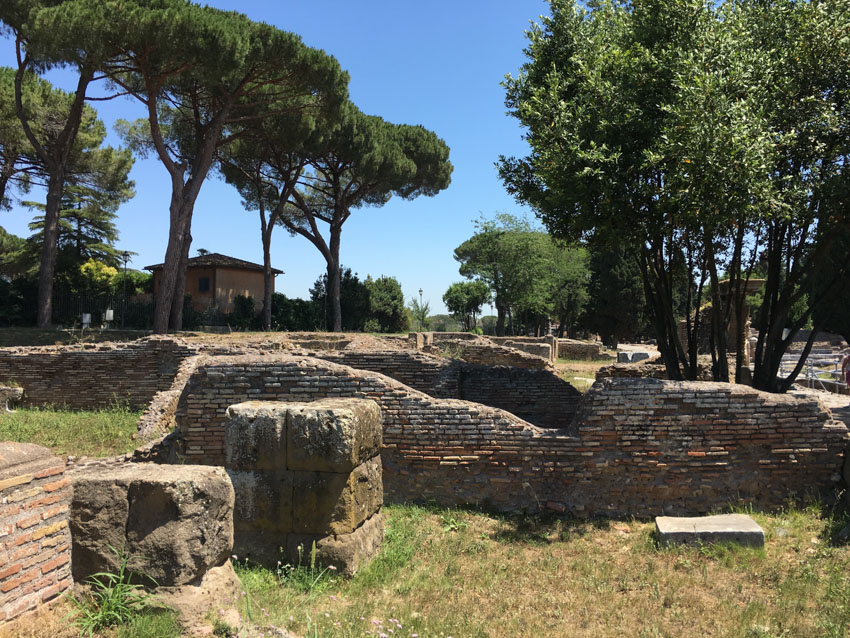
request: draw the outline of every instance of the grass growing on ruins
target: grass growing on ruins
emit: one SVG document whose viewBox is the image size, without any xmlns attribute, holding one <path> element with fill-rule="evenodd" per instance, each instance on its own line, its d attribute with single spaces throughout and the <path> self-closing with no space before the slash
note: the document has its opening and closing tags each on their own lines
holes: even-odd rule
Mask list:
<svg viewBox="0 0 850 638">
<path fill-rule="evenodd" d="M 49 448 L 56 454 L 71 454 L 77 456 L 110 456 L 125 453 L 135 449 L 137 442 L 133 438 L 136 433 L 136 426 L 140 413 L 123 406 L 117 405 L 110 409 L 94 411 L 72 411 L 56 409 L 22 408 L 10 414 L 0 413 L 0 440 L 6 441 L 35 443 Z"/>
<path fill-rule="evenodd" d="M 333 575 L 311 590 L 278 578 L 275 571 L 240 564 L 239 572 L 250 598 L 254 623 L 286 628 L 307 636 L 467 637 L 562 636 L 677 636 L 681 635 L 766 636 L 844 636 L 850 621 L 850 547 L 833 545 L 830 539 L 840 525 L 815 508 L 770 515 L 752 514 L 767 533 L 765 550 L 730 547 L 659 548 L 654 540 L 652 523 L 631 521 L 583 522 L 529 518 L 502 518 L 458 510 L 440 510 L 409 506 L 387 506 L 387 535 L 381 554 L 350 582 Z"/>
<path fill-rule="evenodd" d="M 594 384 L 596 372 L 602 367 L 606 365 L 610 365 L 612 361 L 598 361 L 578 360 L 558 359 L 555 364 L 556 369 L 560 377 L 572 385 L 583 394 Z"/>
</svg>

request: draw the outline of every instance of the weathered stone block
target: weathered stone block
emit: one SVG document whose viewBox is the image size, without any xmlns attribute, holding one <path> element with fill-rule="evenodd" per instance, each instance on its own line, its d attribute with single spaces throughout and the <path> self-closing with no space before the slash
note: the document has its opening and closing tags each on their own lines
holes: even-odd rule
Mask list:
<svg viewBox="0 0 850 638">
<path fill-rule="evenodd" d="M 322 535 L 351 533 L 365 520 L 380 508 L 383 502 L 383 492 L 380 456 L 356 467 L 350 474 L 322 472 L 293 472 L 293 493 L 292 530 L 297 533 L 318 534 Z"/>
<path fill-rule="evenodd" d="M 383 540 L 384 521 L 381 513 L 377 512 L 351 533 L 325 536 L 305 534 L 289 534 L 286 549 L 287 559 L 293 564 L 309 564 L 313 543 L 316 542 L 316 562 L 322 566 L 335 566 L 343 575 L 352 576 L 367 561 L 376 554 Z"/>
<path fill-rule="evenodd" d="M 253 470 L 269 470 L 284 469 L 286 465 L 286 415 L 291 404 L 276 402 L 249 401 L 230 406 L 226 413 L 225 444 L 226 467 L 234 469 Z"/>
<path fill-rule="evenodd" d="M 733 543 L 755 547 L 764 547 L 764 531 L 750 516 L 741 514 L 726 514 L 721 515 L 698 517 L 656 517 L 656 526 L 660 541 L 664 544 Z"/>
<path fill-rule="evenodd" d="M 23 389 L 19 387 L 0 386 L 0 412 L 6 412 L 10 413 L 14 411 L 11 408 L 11 403 L 14 402 L 20 401 L 23 395 Z"/>
<path fill-rule="evenodd" d="M 234 511 L 234 525 L 236 530 L 267 530 L 286 533 L 292 530 L 293 473 L 285 470 L 275 472 L 269 471 L 255 471 L 227 470 L 237 496 Z"/>
<path fill-rule="evenodd" d="M 75 581 L 82 581 L 98 571 L 114 571 L 119 561 L 110 547 L 142 558 L 132 564 L 133 570 L 149 575 L 161 586 L 177 586 L 194 582 L 210 569 L 223 564 L 228 559 L 233 543 L 233 519 L 234 491 L 223 468 L 204 466 L 170 466 L 147 464 L 128 464 L 115 468 L 96 468 L 89 474 L 79 474 L 74 477 L 74 494 L 71 507 L 72 570 Z"/>
<path fill-rule="evenodd" d="M 352 470 L 363 462 L 379 454 L 382 441 L 382 425 L 381 410 L 376 402 L 362 399 L 341 398 L 337 399 L 325 399 L 311 403 L 288 404 L 287 430 L 287 468 L 297 470 L 345 473 Z"/>
</svg>

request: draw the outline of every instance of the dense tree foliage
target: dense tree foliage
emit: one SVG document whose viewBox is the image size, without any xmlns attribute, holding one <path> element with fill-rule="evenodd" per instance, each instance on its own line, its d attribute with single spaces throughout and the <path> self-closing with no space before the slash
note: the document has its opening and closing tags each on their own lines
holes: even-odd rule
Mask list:
<svg viewBox="0 0 850 638">
<path fill-rule="evenodd" d="M 726 331 L 733 314 L 741 318 L 746 280 L 759 260 L 767 264 L 766 290 L 761 310 L 754 378 L 756 387 L 783 391 L 794 378 L 779 382 L 775 376 L 783 351 L 819 301 L 815 299 L 784 340 L 781 334 L 793 305 L 806 293 L 804 280 L 830 248 L 838 229 L 850 223 L 846 214 L 848 127 L 850 123 L 848 6 L 838 0 L 706 3 L 693 0 L 673 3 L 641 0 L 627 4 L 601 2 L 584 9 L 570 0 L 552 0 L 552 14 L 529 32 L 528 61 L 519 77 L 506 79 L 508 107 L 526 128 L 531 154 L 524 158 L 503 158 L 499 169 L 509 191 L 535 208 L 551 232 L 569 239 L 587 238 L 611 246 L 625 243 L 636 255 L 655 334 L 670 378 L 694 377 L 696 370 L 696 338 L 704 302 L 710 301 L 710 345 L 716 380 L 728 379 Z M 684 304 L 687 344 L 679 338 L 676 294 L 682 274 L 687 278 Z M 735 346 L 739 371 L 745 335 L 738 333 Z M 721 286 L 720 273 L 726 271 L 731 281 Z M 827 287 L 834 291 L 839 284 L 834 278 Z"/>
<path fill-rule="evenodd" d="M 368 276 L 364 284 L 369 293 L 369 317 L 366 330 L 387 333 L 394 333 L 406 331 L 409 327 L 404 304 L 404 298 L 401 286 L 396 278 L 382 276 L 374 279 Z M 377 330 L 372 330 L 369 326 L 370 321 Z"/>
<path fill-rule="evenodd" d="M 447 308 L 461 325 L 463 330 L 467 332 L 474 330 L 477 326 L 476 316 L 480 314 L 482 306 L 490 300 L 491 296 L 487 284 L 480 280 L 453 283 L 443 295 L 443 301 Z"/>
<path fill-rule="evenodd" d="M 507 328 L 508 332 L 525 331 L 540 333 L 546 329 L 550 318 L 559 319 L 563 331 L 575 326 L 587 300 L 587 271 L 584 247 L 566 247 L 554 242 L 548 234 L 532 227 L 527 221 L 507 214 L 500 214 L 493 220 L 482 219 L 477 223 L 478 233 L 455 249 L 454 256 L 460 263 L 460 273 L 469 278 L 476 278 L 486 283 L 490 290 L 497 313 L 496 334 L 503 336 Z"/>
<path fill-rule="evenodd" d="M 616 348 L 619 341 L 634 342 L 647 335 L 648 331 L 643 286 L 637 258 L 627 252 L 627 248 L 620 246 L 611 247 L 590 245 L 588 264 L 590 276 L 587 308 L 581 322 L 587 329 L 599 334 L 604 344 L 610 348 Z"/>
<path fill-rule="evenodd" d="M 171 182 L 170 229 L 161 283 L 157 290 L 154 327 L 157 333 L 181 326 L 183 304 L 174 300 L 182 300 L 185 287 L 185 269 L 191 242 L 191 221 L 197 195 L 213 164 L 217 151 L 248 133 L 257 122 L 276 113 L 300 109 L 335 109 L 347 96 L 347 77 L 333 58 L 318 50 L 305 47 L 298 36 L 249 19 L 240 14 L 200 6 L 181 0 L 129 3 L 103 3 L 98 0 L 74 0 L 51 9 L 45 19 L 59 32 L 58 40 L 95 37 L 118 52 L 103 67 L 112 82 L 146 106 L 147 121 L 125 126 L 125 135 L 137 150 L 153 152 L 167 170 Z"/>
<path fill-rule="evenodd" d="M 85 104 L 87 91 L 97 72 L 113 53 L 100 33 L 68 31 L 63 24 L 54 22 L 49 14 L 59 4 L 71 15 L 81 12 L 77 2 L 59 3 L 50 0 L 5 0 L 0 7 L 0 20 L 14 37 L 17 65 L 14 78 L 14 97 L 15 111 L 25 136 L 46 177 L 46 197 L 38 290 L 38 327 L 49 327 L 52 315 L 52 290 L 57 251 L 61 202 L 70 164 L 80 148 L 89 148 L 87 141 L 78 139 L 80 133 L 85 131 L 85 120 L 93 117 Z M 51 89 L 48 84 L 31 78 L 36 73 L 59 67 L 74 71 L 77 80 L 76 87 L 72 94 Z M 42 94 L 28 101 L 24 94 L 34 90 Z"/>
<path fill-rule="evenodd" d="M 394 195 L 407 199 L 434 195 L 449 186 L 452 169 L 447 145 L 433 133 L 420 126 L 390 124 L 379 117 L 362 114 L 354 105 L 348 104 L 336 125 L 327 134 L 314 138 L 308 150 L 308 168 L 301 177 L 279 222 L 291 232 L 307 238 L 321 253 L 326 260 L 330 311 L 329 328 L 335 331 L 342 329 L 339 252 L 342 228 L 354 209 L 366 206 L 382 206 Z M 327 239 L 319 228 L 321 224 L 327 225 Z"/>
</svg>

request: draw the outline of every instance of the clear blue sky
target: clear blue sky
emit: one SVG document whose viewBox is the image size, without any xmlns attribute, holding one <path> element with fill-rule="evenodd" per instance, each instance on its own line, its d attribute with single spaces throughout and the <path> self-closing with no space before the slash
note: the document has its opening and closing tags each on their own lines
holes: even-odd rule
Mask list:
<svg viewBox="0 0 850 638">
<path fill-rule="evenodd" d="M 462 280 L 451 252 L 474 232 L 473 220 L 502 211 L 524 212 L 503 189 L 494 165 L 499 155 L 522 155 L 527 151 L 516 121 L 505 114 L 502 80 L 506 73 L 515 73 L 524 60 L 525 29 L 549 9 L 544 0 L 435 0 L 423 4 L 384 0 L 279 0 L 216 0 L 210 6 L 243 12 L 249 17 L 301 35 L 305 43 L 334 55 L 350 75 L 350 97 L 361 110 L 397 123 L 420 124 L 434 131 L 449 144 L 454 171 L 450 188 L 435 197 L 406 201 L 394 197 L 385 207 L 357 209 L 342 229 L 341 262 L 361 276 L 395 276 L 401 283 L 407 302 L 423 288 L 423 300 L 430 302 L 432 312 L 445 312 L 441 296 L 452 282 Z M 119 248 L 137 253 L 129 265 L 134 269 L 163 261 L 167 236 L 169 192 L 168 175 L 157 159 L 137 160 L 131 176 L 136 182 L 136 197 L 118 210 Z M 199 247 L 262 264 L 258 214 L 244 210 L 235 189 L 213 177 L 204 184 L 194 211 L 192 256 Z M 309 288 L 325 268 L 323 257 L 305 238 L 290 236 L 278 227 L 272 241 L 272 264 L 287 273 L 276 278 L 276 290 L 289 296 L 307 298 Z M 93 103 L 110 128 L 117 118 L 133 119 L 144 116 L 137 102 L 126 99 Z M 0 226 L 25 237 L 32 214 L 24 208 L 0 213 Z M 0 64 L 13 66 L 14 54 L 11 41 L 0 39 Z M 47 78 L 62 88 L 70 89 L 69 76 L 54 72 Z M 119 145 L 117 136 L 110 134 L 109 143 Z"/>
</svg>

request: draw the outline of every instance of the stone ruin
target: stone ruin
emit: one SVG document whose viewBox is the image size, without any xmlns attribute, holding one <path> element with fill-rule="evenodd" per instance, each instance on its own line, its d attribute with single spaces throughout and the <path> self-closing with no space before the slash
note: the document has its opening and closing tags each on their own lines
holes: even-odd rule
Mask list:
<svg viewBox="0 0 850 638">
<path fill-rule="evenodd" d="M 331 565 L 348 575 L 353 575 L 360 565 L 376 553 L 383 536 L 382 518 L 383 490 L 380 452 L 382 439 L 381 411 L 376 402 L 359 399 L 325 399 L 309 403 L 294 403 L 255 401 L 236 404 L 227 409 L 225 427 L 225 467 L 236 491 L 235 554 L 273 567 L 280 560 L 296 565 L 307 563 L 315 546 L 317 560 L 324 565 Z"/>
<path fill-rule="evenodd" d="M 0 587 L 0 623 L 57 595 L 92 571 L 115 565 L 107 545 L 120 544 L 152 559 L 148 568 L 165 589 L 197 601 L 234 586 L 229 551 L 266 563 L 304 560 L 315 543 L 319 561 L 351 574 L 378 549 L 383 502 L 427 501 L 449 506 L 473 504 L 504 512 L 559 512 L 582 516 L 694 515 L 740 503 L 772 509 L 812 494 L 828 495 L 840 484 L 848 427 L 813 396 L 769 395 L 744 386 L 604 376 L 583 396 L 556 375 L 551 363 L 565 345 L 556 340 L 497 342 L 473 336 L 420 335 L 379 340 L 363 336 L 296 335 L 243 340 L 152 338 L 132 343 L 62 348 L 0 349 L 0 381 L 13 379 L 24 388 L 24 405 L 59 403 L 96 409 L 123 398 L 132 406 L 148 406 L 138 425 L 143 438 L 158 438 L 126 458 L 68 466 L 37 446 L 0 446 Z M 628 374 L 649 366 L 632 365 Z"/>
</svg>

